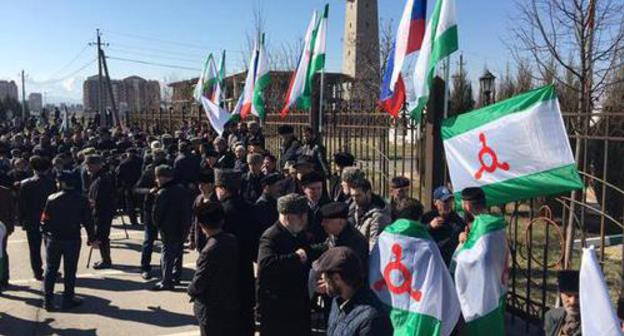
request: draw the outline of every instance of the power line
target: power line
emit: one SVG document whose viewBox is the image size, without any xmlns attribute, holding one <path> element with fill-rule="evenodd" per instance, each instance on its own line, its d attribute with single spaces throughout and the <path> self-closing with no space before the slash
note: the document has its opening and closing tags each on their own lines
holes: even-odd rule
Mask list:
<svg viewBox="0 0 624 336">
<path fill-rule="evenodd" d="M 172 60 L 191 63 L 196 64 L 202 61 L 200 57 L 196 59 L 185 58 L 163 55 L 159 55 L 152 53 L 140 52 L 134 51 L 130 51 L 120 48 L 113 48 L 109 48 L 109 50 L 125 54 L 130 54 L 130 55 L 146 57 L 163 59 Z"/>
<path fill-rule="evenodd" d="M 107 59 L 122 61 L 140 64 L 141 64 L 164 67 L 178 69 L 194 71 L 201 71 L 201 69 L 199 68 L 193 68 L 184 66 L 152 62 L 143 60 L 124 58 L 122 57 L 106 56 Z"/>
<path fill-rule="evenodd" d="M 163 49 L 148 47 L 126 44 L 114 42 L 114 43 L 110 44 L 116 47 L 121 47 L 126 49 L 155 52 L 173 55 L 178 56 L 191 56 L 189 55 L 200 57 L 206 57 L 205 54 L 198 51 L 186 52 L 179 51 L 175 51 Z"/>
<path fill-rule="evenodd" d="M 158 42 L 168 44 L 189 47 L 187 48 L 192 48 L 202 50 L 207 50 L 211 49 L 205 46 L 204 46 L 176 41 L 167 40 L 159 38 L 151 37 L 144 36 L 131 33 L 118 32 L 106 30 L 106 32 L 115 35 L 123 36 L 132 38 Z"/>
<path fill-rule="evenodd" d="M 59 69 L 51 74 L 50 77 L 53 77 L 57 75 L 66 69 L 78 60 L 80 56 L 82 56 L 89 46 L 90 45 L 86 44 L 85 45 L 69 62 L 64 65 Z"/>
<path fill-rule="evenodd" d="M 93 59 L 76 70 L 65 76 L 59 78 L 46 80 L 44 81 L 35 81 L 31 80 L 30 82 L 38 85 L 46 85 L 61 82 L 74 76 L 86 69 L 89 66 L 96 62 L 97 58 Z"/>
</svg>

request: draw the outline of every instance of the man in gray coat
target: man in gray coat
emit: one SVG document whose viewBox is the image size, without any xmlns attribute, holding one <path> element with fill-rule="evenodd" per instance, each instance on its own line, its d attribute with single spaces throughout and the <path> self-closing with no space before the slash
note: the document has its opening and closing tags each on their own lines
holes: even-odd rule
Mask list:
<svg viewBox="0 0 624 336">
<path fill-rule="evenodd" d="M 546 336 L 581 336 L 581 330 L 580 302 L 579 297 L 579 271 L 570 270 L 559 271 L 558 278 L 559 290 L 562 303 L 562 307 L 551 309 L 546 313 L 544 321 L 544 330 Z"/>
<path fill-rule="evenodd" d="M 353 202 L 351 203 L 350 220 L 354 225 L 369 241 L 369 249 L 373 248 L 379 235 L 387 225 L 391 223 L 390 209 L 383 199 L 378 195 L 372 193 L 372 187 L 370 182 L 365 179 L 358 179 L 351 184 L 350 192 Z"/>
</svg>

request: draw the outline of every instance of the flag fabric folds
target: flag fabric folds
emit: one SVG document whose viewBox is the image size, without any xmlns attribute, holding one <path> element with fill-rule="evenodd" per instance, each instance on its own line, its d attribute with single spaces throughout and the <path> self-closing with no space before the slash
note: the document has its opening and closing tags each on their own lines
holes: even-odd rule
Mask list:
<svg viewBox="0 0 624 336">
<path fill-rule="evenodd" d="M 414 94 L 413 101 L 410 101 L 410 117 L 419 123 L 424 109 L 428 101 L 430 90 L 432 85 L 436 67 L 439 62 L 454 52 L 458 50 L 458 32 L 456 20 L 455 0 L 437 0 L 433 13 L 426 30 L 418 59 L 413 74 L 413 84 Z"/>
<path fill-rule="evenodd" d="M 373 291 L 377 296 L 390 310 L 390 316 L 394 330 L 394 335 L 445 336 L 450 335 L 459 317 L 459 303 L 452 279 L 437 246 L 421 223 L 404 219 L 400 219 L 384 229 L 371 253 L 369 269 L 369 280 Z"/>
<path fill-rule="evenodd" d="M 254 85 L 253 95 L 252 114 L 263 120 L 266 114 L 265 109 L 264 91 L 270 83 L 269 64 L 265 48 L 264 35 L 263 33 L 257 53 L 256 71 Z"/>
<path fill-rule="evenodd" d="M 305 97 L 305 92 L 306 88 L 309 84 L 308 77 L 308 71 L 312 57 L 313 47 L 313 39 L 318 20 L 318 13 L 315 11 L 306 31 L 304 42 L 304 48 L 297 67 L 292 76 L 286 96 L 285 105 L 280 114 L 283 118 L 288 114 L 289 110 L 295 108 L 306 109 L 310 107 L 311 100 L 310 97 Z"/>
<path fill-rule="evenodd" d="M 584 335 L 621 336 L 623 334 L 620 328 L 617 316 L 613 310 L 606 282 L 600 265 L 596 257 L 595 251 L 593 245 L 589 248 L 584 248 L 581 262 L 579 290 L 580 298 L 581 326 L 583 336 Z"/>
<path fill-rule="evenodd" d="M 230 120 L 231 116 L 229 112 L 220 106 L 221 98 L 221 87 L 220 82 L 222 81 L 217 73 L 216 67 L 212 54 L 208 56 L 195 88 L 194 93 L 194 98 L 201 104 L 212 127 L 220 136 L 223 133 L 225 124 Z M 225 64 L 223 60 L 221 64 Z"/>
<path fill-rule="evenodd" d="M 465 114 L 444 120 L 442 124 L 442 137 L 451 179 L 457 197 L 465 187 L 479 186 L 484 190 L 488 205 L 495 205 L 542 196 L 557 194 L 582 188 L 583 184 L 578 173 L 561 113 L 554 86 L 550 85 Z"/>
<path fill-rule="evenodd" d="M 415 52 L 420 50 L 422 43 L 425 31 L 427 0 L 407 0 L 404 9 L 402 17 L 398 27 L 392 51 L 391 51 L 381 86 L 380 105 L 384 110 L 393 116 L 397 117 L 405 101 L 406 93 L 405 85 L 402 74 L 403 65 L 406 57 Z"/>
<path fill-rule="evenodd" d="M 466 242 L 459 246 L 453 257 L 452 265 L 457 293 L 465 323 L 461 335 L 505 335 L 504 322 L 505 300 L 507 286 L 508 264 L 508 252 L 504 218 L 490 215 L 478 215 L 472 224 Z"/>
</svg>

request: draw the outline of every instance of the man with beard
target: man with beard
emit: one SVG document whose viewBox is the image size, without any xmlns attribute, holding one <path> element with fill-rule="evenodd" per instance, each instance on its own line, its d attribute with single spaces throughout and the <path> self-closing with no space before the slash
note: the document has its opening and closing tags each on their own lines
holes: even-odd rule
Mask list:
<svg viewBox="0 0 624 336">
<path fill-rule="evenodd" d="M 252 209 L 240 196 L 241 177 L 240 172 L 230 169 L 215 169 L 215 195 L 223 207 L 225 214 L 224 232 L 233 234 L 237 239 L 239 246 L 238 279 L 238 291 L 241 307 L 239 322 L 240 335 L 253 335 L 254 330 L 253 309 L 255 303 L 253 263 L 256 259 L 259 233 L 256 219 L 252 217 L 253 213 Z"/>
<path fill-rule="evenodd" d="M 112 266 L 109 237 L 115 208 L 113 179 L 109 172 L 104 168 L 104 162 L 101 156 L 93 154 L 86 157 L 85 162 L 91 181 L 89 188 L 88 197 L 92 207 L 93 217 L 95 226 L 96 238 L 100 243 L 100 252 L 102 260 L 94 264 L 93 269 L 106 269 Z"/>
<path fill-rule="evenodd" d="M 369 249 L 373 248 L 377 240 L 378 236 L 382 232 L 385 227 L 391 223 L 391 219 L 388 207 L 384 200 L 379 196 L 372 193 L 372 187 L 369 181 L 364 179 L 354 181 L 350 191 L 353 201 L 350 206 L 352 210 L 349 212 L 353 214 L 351 221 L 355 226 L 369 241 Z"/>
<path fill-rule="evenodd" d="M 259 224 L 259 232 L 262 233 L 277 221 L 279 215 L 277 211 L 277 199 L 280 195 L 281 187 L 280 183 L 283 179 L 282 175 L 277 173 L 273 173 L 262 178 L 261 183 L 263 190 L 262 194 L 258 199 L 254 205 L 254 212 Z"/>
<path fill-rule="evenodd" d="M 319 258 L 317 267 L 322 276 L 323 283 L 320 288 L 325 287 L 325 292 L 330 296 L 334 297 L 328 323 L 327 336 L 391 336 L 393 331 L 388 315 L 380 302 L 368 287 L 366 283 L 361 262 L 353 250 L 347 247 L 336 247 L 327 251 Z"/>
<path fill-rule="evenodd" d="M 262 155 L 255 153 L 257 154 L 247 154 L 247 163 L 249 170 L 244 175 L 242 180 L 241 191 L 241 196 L 246 202 L 250 204 L 254 204 L 262 194 L 262 188 L 261 181 L 264 176 L 262 172 L 262 163 L 263 159 Z"/>
<path fill-rule="evenodd" d="M 547 312 L 544 319 L 544 326 L 545 336 L 581 336 L 581 323 L 579 293 L 579 272 L 572 270 L 559 271 L 558 278 L 558 283 L 562 307 L 552 309 Z"/>
<path fill-rule="evenodd" d="M 230 169 L 234 168 L 235 162 L 235 158 L 233 154 L 228 150 L 227 141 L 222 137 L 217 137 L 214 141 L 214 147 L 218 154 L 218 158 L 216 163 L 214 164 L 213 168 Z"/>
<path fill-rule="evenodd" d="M 433 194 L 434 202 L 434 209 L 426 214 L 422 217 L 422 223 L 426 226 L 429 233 L 436 243 L 447 266 L 449 266 L 453 254 L 457 248 L 459 235 L 463 232 L 466 226 L 464 221 L 454 210 L 454 197 L 452 192 L 444 186 L 435 189 Z"/>
<path fill-rule="evenodd" d="M 307 288 L 310 264 L 314 258 L 314 252 L 306 239 L 304 232 L 309 208 L 305 197 L 295 194 L 289 194 L 278 199 L 278 205 L 279 219 L 275 224 L 265 231 L 260 239 L 260 243 L 258 255 L 258 277 L 257 281 L 258 291 L 258 310 L 260 321 L 260 335 L 265 336 L 287 336 L 294 335 L 303 336 L 310 335 L 310 299 Z"/>
<path fill-rule="evenodd" d="M 41 250 L 42 237 L 40 227 L 41 215 L 47 199 L 49 195 L 55 191 L 56 187 L 54 179 L 49 175 L 50 163 L 47 159 L 37 156 L 30 157 L 30 164 L 34 172 L 34 176 L 20 182 L 20 186 L 18 194 L 18 217 L 23 229 L 26 231 L 29 249 L 30 263 L 35 279 L 42 281 L 43 277 Z"/>
</svg>

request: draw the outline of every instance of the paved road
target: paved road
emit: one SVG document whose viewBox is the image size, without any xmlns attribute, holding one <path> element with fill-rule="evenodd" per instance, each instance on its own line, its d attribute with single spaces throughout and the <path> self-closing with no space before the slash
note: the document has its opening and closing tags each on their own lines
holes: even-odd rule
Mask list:
<svg viewBox="0 0 624 336">
<path fill-rule="evenodd" d="M 158 279 L 146 281 L 141 278 L 139 266 L 141 245 L 143 235 L 142 226 L 128 227 L 128 240 L 120 223 L 117 219 L 111 234 L 112 257 L 115 265 L 113 269 L 97 271 L 86 267 L 89 248 L 83 244 L 79 263 L 76 293 L 85 300 L 83 305 L 70 311 L 49 313 L 41 308 L 42 298 L 42 284 L 34 279 L 29 265 L 28 248 L 25 232 L 18 228 L 10 238 L 8 244 L 8 252 L 10 257 L 11 287 L 0 295 L 0 335 L 22 336 L 47 335 L 169 335 L 183 336 L 199 335 L 186 292 L 186 286 L 191 279 L 197 254 L 193 252 L 187 252 L 184 257 L 184 271 L 182 285 L 173 292 L 152 292 L 148 290 Z M 158 244 L 152 260 L 156 273 L 159 271 L 160 245 Z M 63 287 L 61 279 L 55 288 L 57 302 L 60 303 Z M 99 260 L 98 251 L 94 251 L 92 262 Z"/>
</svg>

